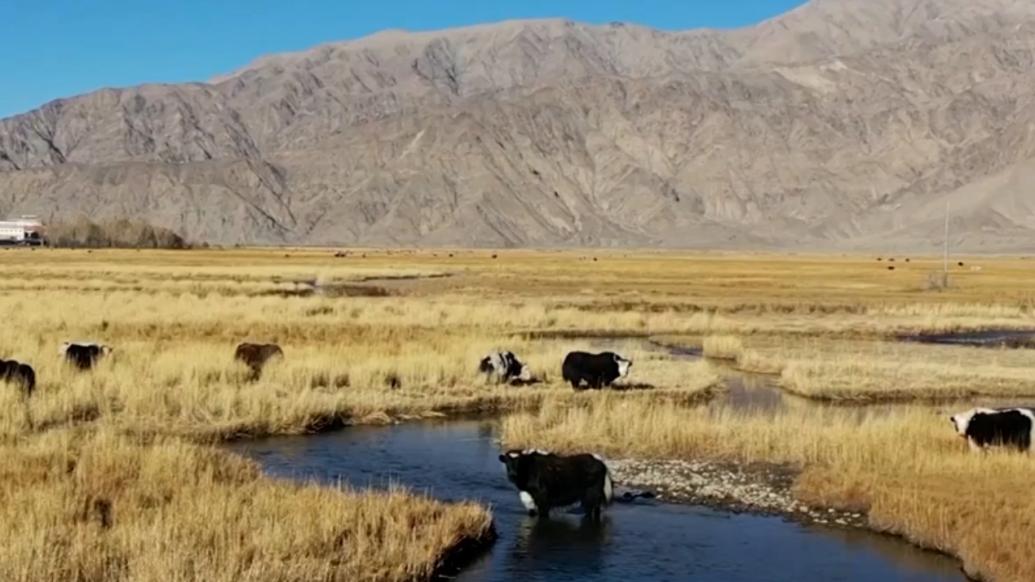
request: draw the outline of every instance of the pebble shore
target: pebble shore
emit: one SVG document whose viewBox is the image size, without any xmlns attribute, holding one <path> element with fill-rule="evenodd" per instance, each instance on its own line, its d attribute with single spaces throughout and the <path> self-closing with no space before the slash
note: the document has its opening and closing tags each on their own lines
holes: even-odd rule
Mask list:
<svg viewBox="0 0 1035 582">
<path fill-rule="evenodd" d="M 763 465 L 743 466 L 702 461 L 660 460 L 608 460 L 607 464 L 616 483 L 626 488 L 650 491 L 663 501 L 707 506 L 735 512 L 782 516 L 802 523 L 846 527 L 868 527 L 865 514 L 810 507 L 795 499 L 791 491 L 794 475 L 793 471 L 784 467 Z"/>
</svg>

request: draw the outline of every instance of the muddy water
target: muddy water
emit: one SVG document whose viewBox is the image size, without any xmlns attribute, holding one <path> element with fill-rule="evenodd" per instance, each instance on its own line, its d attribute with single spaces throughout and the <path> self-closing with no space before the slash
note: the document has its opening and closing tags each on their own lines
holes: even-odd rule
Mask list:
<svg viewBox="0 0 1035 582">
<path fill-rule="evenodd" d="M 786 408 L 790 399 L 804 401 L 810 405 L 817 405 L 804 399 L 792 396 L 781 389 L 776 383 L 776 379 L 772 376 L 742 372 L 720 362 L 716 362 L 720 369 L 725 390 L 709 403 L 713 408 L 724 408 L 742 412 L 768 412 Z M 676 346 L 669 346 L 646 340 L 644 346 L 646 350 L 666 352 L 672 358 L 689 361 L 698 360 L 703 357 L 701 350 Z"/>
<path fill-rule="evenodd" d="M 949 345 L 956 345 L 978 347 L 1005 348 L 1016 348 L 1035 347 L 1035 330 L 987 330 L 978 332 L 971 332 L 936 334 L 924 334 L 899 337 L 903 341 Z"/>
<path fill-rule="evenodd" d="M 738 515 L 704 508 L 643 501 L 611 506 L 600 524 L 583 523 L 580 515 L 560 513 L 543 522 L 526 516 L 496 457 L 499 453 L 496 421 L 458 421 L 383 427 L 356 427 L 316 436 L 276 438 L 232 444 L 229 448 L 257 459 L 270 475 L 381 488 L 396 482 L 445 500 L 473 500 L 491 505 L 500 538 L 482 558 L 465 568 L 457 579 L 477 582 L 520 580 L 534 581 L 617 580 L 625 582 L 672 580 L 739 582 L 822 580 L 865 581 L 964 581 L 954 560 L 916 549 L 901 541 L 869 533 L 795 524 L 778 518 Z"/>
<path fill-rule="evenodd" d="M 779 387 L 777 376 L 740 371 L 722 361 L 713 361 L 719 370 L 726 390 L 708 403 L 712 408 L 754 413 L 776 412 L 789 408 L 822 410 L 831 408 L 843 411 L 853 410 L 861 418 L 875 414 L 886 414 L 911 403 L 907 402 L 843 403 L 811 399 L 789 393 Z M 899 341 L 991 348 L 1035 348 L 1035 330 L 992 330 L 988 331 L 950 334 L 902 336 Z M 1007 398 L 988 396 L 976 396 L 964 399 L 940 401 L 928 404 L 945 410 L 966 409 L 977 406 L 988 407 L 1035 407 L 1035 397 Z M 704 357 L 699 349 L 670 346 L 641 339 L 645 350 L 663 352 L 674 358 L 689 361 L 698 360 Z M 923 401 L 911 404 L 924 405 Z"/>
<path fill-rule="evenodd" d="M 754 374 L 740 373 L 729 370 L 724 370 L 724 381 L 726 390 L 723 396 L 716 400 L 716 404 L 739 411 L 761 412 L 779 410 L 787 407 L 787 400 L 794 397 L 787 394 L 775 385 L 775 380 L 770 377 Z"/>
</svg>

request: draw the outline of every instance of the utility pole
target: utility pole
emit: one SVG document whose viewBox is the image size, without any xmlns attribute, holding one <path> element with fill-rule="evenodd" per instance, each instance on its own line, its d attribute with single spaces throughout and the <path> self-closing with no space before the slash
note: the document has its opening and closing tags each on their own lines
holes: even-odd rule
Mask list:
<svg viewBox="0 0 1035 582">
<path fill-rule="evenodd" d="M 943 268 L 947 281 L 948 273 L 949 242 L 950 209 L 950 203 L 947 199 L 946 203 L 945 220 L 944 247 L 944 264 Z"/>
</svg>

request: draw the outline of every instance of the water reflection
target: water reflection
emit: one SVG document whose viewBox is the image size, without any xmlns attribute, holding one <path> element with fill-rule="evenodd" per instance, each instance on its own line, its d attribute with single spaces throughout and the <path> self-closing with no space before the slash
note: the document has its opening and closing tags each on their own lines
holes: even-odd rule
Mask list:
<svg viewBox="0 0 1035 582">
<path fill-rule="evenodd" d="M 804 527 L 776 518 L 732 514 L 700 507 L 672 505 L 650 501 L 611 505 L 600 523 L 584 522 L 580 514 L 557 512 L 548 521 L 528 517 L 498 463 L 497 423 L 489 421 L 455 421 L 383 427 L 356 427 L 316 436 L 275 438 L 230 444 L 232 450 L 255 457 L 271 475 L 336 483 L 340 480 L 359 486 L 383 487 L 397 482 L 446 500 L 471 499 L 491 506 L 500 536 L 493 549 L 459 574 L 459 580 L 486 582 L 518 580 L 555 582 L 601 580 L 628 582 L 676 580 L 739 582 L 821 580 L 881 580 L 926 582 L 963 580 L 953 559 L 919 551 L 900 541 L 867 533 Z"/>
<path fill-rule="evenodd" d="M 1035 330 L 1018 330 L 1000 329 L 969 332 L 958 332 L 934 334 L 921 334 L 901 336 L 900 340 L 912 342 L 979 347 L 1002 348 L 1035 348 Z"/>
</svg>

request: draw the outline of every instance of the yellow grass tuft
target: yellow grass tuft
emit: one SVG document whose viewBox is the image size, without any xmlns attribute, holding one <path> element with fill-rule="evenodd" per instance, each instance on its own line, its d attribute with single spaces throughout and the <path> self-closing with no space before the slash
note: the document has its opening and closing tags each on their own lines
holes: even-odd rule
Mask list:
<svg viewBox="0 0 1035 582">
<path fill-rule="evenodd" d="M 35 439 L 0 446 L 0 545 L 0 579 L 14 581 L 54 580 L 223 581 L 258 579 L 273 581 L 348 580 L 427 580 L 445 557 L 462 543 L 474 543 L 490 535 L 490 514 L 473 504 L 447 505 L 400 490 L 379 493 L 278 482 L 262 477 L 255 463 L 227 453 L 164 439 L 148 443 L 120 437 L 109 432 L 87 433 L 56 431 Z"/>
<path fill-rule="evenodd" d="M 739 338 L 734 336 L 708 336 L 703 341 L 703 353 L 706 357 L 715 359 L 737 361 L 742 354 L 744 349 L 743 344 Z"/>
<path fill-rule="evenodd" d="M 826 337 L 765 335 L 750 338 L 741 347 L 733 365 L 746 372 L 781 375 L 781 387 L 792 393 L 814 399 L 860 403 L 978 399 L 1035 398 L 1035 360 L 1028 349 L 1002 349 L 924 344 L 912 342 L 845 339 Z M 698 341 L 695 337 L 671 336 L 662 338 L 667 345 L 694 346 Z M 705 338 L 705 354 L 709 341 L 727 343 L 725 339 Z M 711 348 L 720 354 L 724 346 Z"/>
<path fill-rule="evenodd" d="M 271 361 L 255 381 L 246 366 L 232 360 L 233 344 L 207 341 L 116 341 L 116 354 L 85 374 L 68 366 L 56 356 L 57 335 L 22 349 L 26 360 L 35 363 L 40 383 L 34 396 L 26 401 L 14 388 L 0 390 L 0 435 L 17 435 L 84 423 L 114 427 L 133 433 L 163 433 L 203 439 L 311 432 L 344 424 L 439 416 L 444 413 L 466 413 L 528 408 L 550 398 L 568 402 L 595 397 L 594 393 L 576 394 L 561 379 L 559 368 L 564 354 L 574 349 L 590 349 L 589 343 L 570 341 L 526 341 L 471 334 L 440 343 L 424 331 L 402 334 L 362 335 L 321 345 L 309 343 L 285 345 L 285 358 Z M 632 376 L 615 387 L 629 398 L 675 398 L 685 402 L 703 399 L 720 380 L 708 364 L 676 361 L 632 343 L 614 342 L 612 346 L 635 360 Z M 517 351 L 543 383 L 523 388 L 492 385 L 476 372 L 477 361 L 489 350 L 504 345 Z"/>
<path fill-rule="evenodd" d="M 978 364 L 972 365 L 950 365 L 926 362 L 903 363 L 861 360 L 811 362 L 793 361 L 785 367 L 781 376 L 781 385 L 792 393 L 817 399 L 859 402 L 874 402 L 924 400 L 955 400 L 986 396 L 1006 397 L 1013 396 L 1022 397 L 1035 395 L 1035 379 L 1029 370 Z"/>
</svg>

